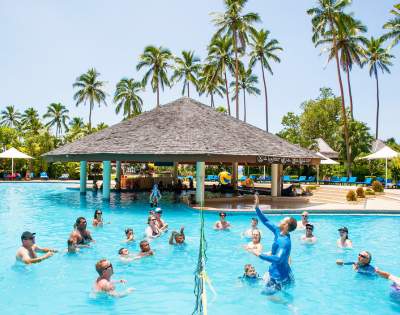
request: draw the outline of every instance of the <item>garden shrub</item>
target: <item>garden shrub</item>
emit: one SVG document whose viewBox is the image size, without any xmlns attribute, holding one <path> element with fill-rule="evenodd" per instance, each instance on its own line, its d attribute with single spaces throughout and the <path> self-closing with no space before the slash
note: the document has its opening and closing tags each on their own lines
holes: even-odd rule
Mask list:
<svg viewBox="0 0 400 315">
<path fill-rule="evenodd" d="M 369 188 L 365 190 L 365 195 L 375 195 L 375 191 Z"/>
<path fill-rule="evenodd" d="M 373 181 L 372 184 L 372 189 L 376 192 L 383 192 L 384 190 L 382 183 L 378 181 Z"/>
<path fill-rule="evenodd" d="M 357 196 L 355 190 L 349 190 L 346 196 L 347 201 L 357 201 Z"/>
<path fill-rule="evenodd" d="M 356 190 L 357 197 L 360 198 L 365 198 L 365 194 L 364 189 L 363 187 L 358 187 Z"/>
</svg>

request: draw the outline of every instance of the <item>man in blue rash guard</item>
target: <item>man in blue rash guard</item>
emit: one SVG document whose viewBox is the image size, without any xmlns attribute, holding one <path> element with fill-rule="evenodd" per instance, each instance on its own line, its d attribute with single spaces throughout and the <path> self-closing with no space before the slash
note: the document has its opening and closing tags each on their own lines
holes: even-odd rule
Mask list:
<svg viewBox="0 0 400 315">
<path fill-rule="evenodd" d="M 282 220 L 278 226 L 272 224 L 259 208 L 259 201 L 257 193 L 255 196 L 255 209 L 258 216 L 261 221 L 274 235 L 274 241 L 271 250 L 271 254 L 267 254 L 254 252 L 255 255 L 271 263 L 269 270 L 269 278 L 264 293 L 268 295 L 272 295 L 281 290 L 283 286 L 290 284 L 293 280 L 293 276 L 289 264 L 289 260 L 291 249 L 291 241 L 289 233 L 295 230 L 297 226 L 297 220 L 291 217 L 287 217 Z"/>
<path fill-rule="evenodd" d="M 376 269 L 370 264 L 372 259 L 372 254 L 367 251 L 363 251 L 359 253 L 357 262 L 345 262 L 342 260 L 338 260 L 337 259 L 336 264 L 341 265 L 352 265 L 355 272 L 366 275 L 370 275 L 375 276 L 376 274 Z"/>
</svg>

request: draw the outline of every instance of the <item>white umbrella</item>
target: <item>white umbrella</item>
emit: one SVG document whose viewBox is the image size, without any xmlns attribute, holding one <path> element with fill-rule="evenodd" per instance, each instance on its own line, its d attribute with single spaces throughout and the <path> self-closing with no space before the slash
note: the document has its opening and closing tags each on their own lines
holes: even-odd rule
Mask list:
<svg viewBox="0 0 400 315">
<path fill-rule="evenodd" d="M 367 156 L 360 158 L 361 159 L 373 160 L 374 159 L 385 159 L 385 186 L 387 186 L 387 171 L 388 159 L 392 159 L 396 157 L 400 157 L 400 153 L 399 153 L 395 151 L 389 147 L 388 146 L 384 146 L 384 147 L 377 151 Z"/>
<path fill-rule="evenodd" d="M 321 157 L 320 165 L 336 165 L 340 164 L 340 163 L 329 158 L 325 156 L 319 152 L 316 152 L 317 155 Z M 317 184 L 319 181 L 319 165 L 317 165 Z"/>
<path fill-rule="evenodd" d="M 0 158 L 11 158 L 12 162 L 12 176 L 14 173 L 13 169 L 14 163 L 14 159 L 31 159 L 33 158 L 21 152 L 14 148 L 10 148 L 10 149 L 0 153 Z"/>
</svg>

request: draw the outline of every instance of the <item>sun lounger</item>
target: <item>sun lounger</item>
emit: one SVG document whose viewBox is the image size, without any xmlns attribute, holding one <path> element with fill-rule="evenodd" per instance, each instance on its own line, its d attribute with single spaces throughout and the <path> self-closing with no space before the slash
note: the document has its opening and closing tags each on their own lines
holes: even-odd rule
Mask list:
<svg viewBox="0 0 400 315">
<path fill-rule="evenodd" d="M 316 177 L 314 176 L 309 176 L 307 180 L 304 182 L 311 183 L 315 183 L 316 181 Z"/>
<path fill-rule="evenodd" d="M 283 177 L 283 181 L 287 183 L 287 182 L 291 182 L 291 179 L 289 175 L 284 175 Z"/>
<path fill-rule="evenodd" d="M 46 172 L 41 172 L 40 175 L 40 179 L 44 179 L 48 180 L 49 178 Z"/>
<path fill-rule="evenodd" d="M 350 177 L 348 181 L 349 186 L 350 185 L 358 183 L 357 182 L 357 177 Z"/>
<path fill-rule="evenodd" d="M 67 173 L 62 174 L 59 178 L 61 180 L 68 180 L 69 178 L 69 174 Z"/>
<path fill-rule="evenodd" d="M 297 182 L 302 183 L 302 182 L 306 182 L 307 178 L 306 176 L 300 176 L 297 181 Z"/>
<path fill-rule="evenodd" d="M 339 177 L 335 176 L 332 176 L 332 177 L 329 183 L 336 184 L 340 183 L 340 181 Z"/>
<path fill-rule="evenodd" d="M 340 182 L 341 185 L 347 184 L 348 180 L 348 177 L 341 177 Z"/>
<path fill-rule="evenodd" d="M 369 178 L 365 178 L 364 182 L 357 182 L 357 184 L 366 185 L 366 186 L 370 186 L 372 183 L 373 178 L 371 177 L 367 177 Z"/>
</svg>

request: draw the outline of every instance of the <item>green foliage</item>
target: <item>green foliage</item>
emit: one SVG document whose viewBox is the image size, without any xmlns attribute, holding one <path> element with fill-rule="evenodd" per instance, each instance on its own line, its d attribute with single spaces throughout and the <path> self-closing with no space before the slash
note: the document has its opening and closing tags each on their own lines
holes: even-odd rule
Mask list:
<svg viewBox="0 0 400 315">
<path fill-rule="evenodd" d="M 384 34 L 383 38 L 386 40 L 388 39 L 392 39 L 392 41 L 389 47 L 390 48 L 391 48 L 399 43 L 400 39 L 400 3 L 394 5 L 394 9 L 393 9 L 389 12 L 394 15 L 394 17 L 384 24 L 383 28 L 389 30 L 389 32 L 385 34 Z"/>
<path fill-rule="evenodd" d="M 391 163 L 390 169 L 391 175 L 394 181 L 399 182 L 400 180 L 400 159 L 399 157 L 392 160 Z"/>
<path fill-rule="evenodd" d="M 378 181 L 373 181 L 372 184 L 372 188 L 374 191 L 375 192 L 383 192 L 384 190 L 382 183 Z"/>
<path fill-rule="evenodd" d="M 178 57 L 175 58 L 175 69 L 171 79 L 172 82 L 183 81 L 182 95 L 184 95 L 187 88 L 187 96 L 190 97 L 190 92 L 189 83 L 192 83 L 198 89 L 198 77 L 201 67 L 200 58 L 194 55 L 194 51 L 182 51 L 182 58 Z"/>
<path fill-rule="evenodd" d="M 365 198 L 365 192 L 363 187 L 358 187 L 356 190 L 357 197 L 360 198 Z"/>
<path fill-rule="evenodd" d="M 369 188 L 368 187 L 365 191 L 365 194 L 366 196 L 371 195 L 369 196 L 375 195 L 375 191 Z"/>
<path fill-rule="evenodd" d="M 218 106 L 215 110 L 218 112 L 222 113 L 227 114 L 227 109 L 223 106 Z"/>
<path fill-rule="evenodd" d="M 355 191 L 356 190 L 349 190 L 346 195 L 346 200 L 349 201 L 357 201 L 357 195 Z"/>
<path fill-rule="evenodd" d="M 144 90 L 141 82 L 137 82 L 133 79 L 123 78 L 117 83 L 116 90 L 114 96 L 114 102 L 116 105 L 115 111 L 117 115 L 123 108 L 123 113 L 124 119 L 128 119 L 140 114 L 142 111 L 143 102 L 141 98 L 138 93 Z"/>
</svg>

